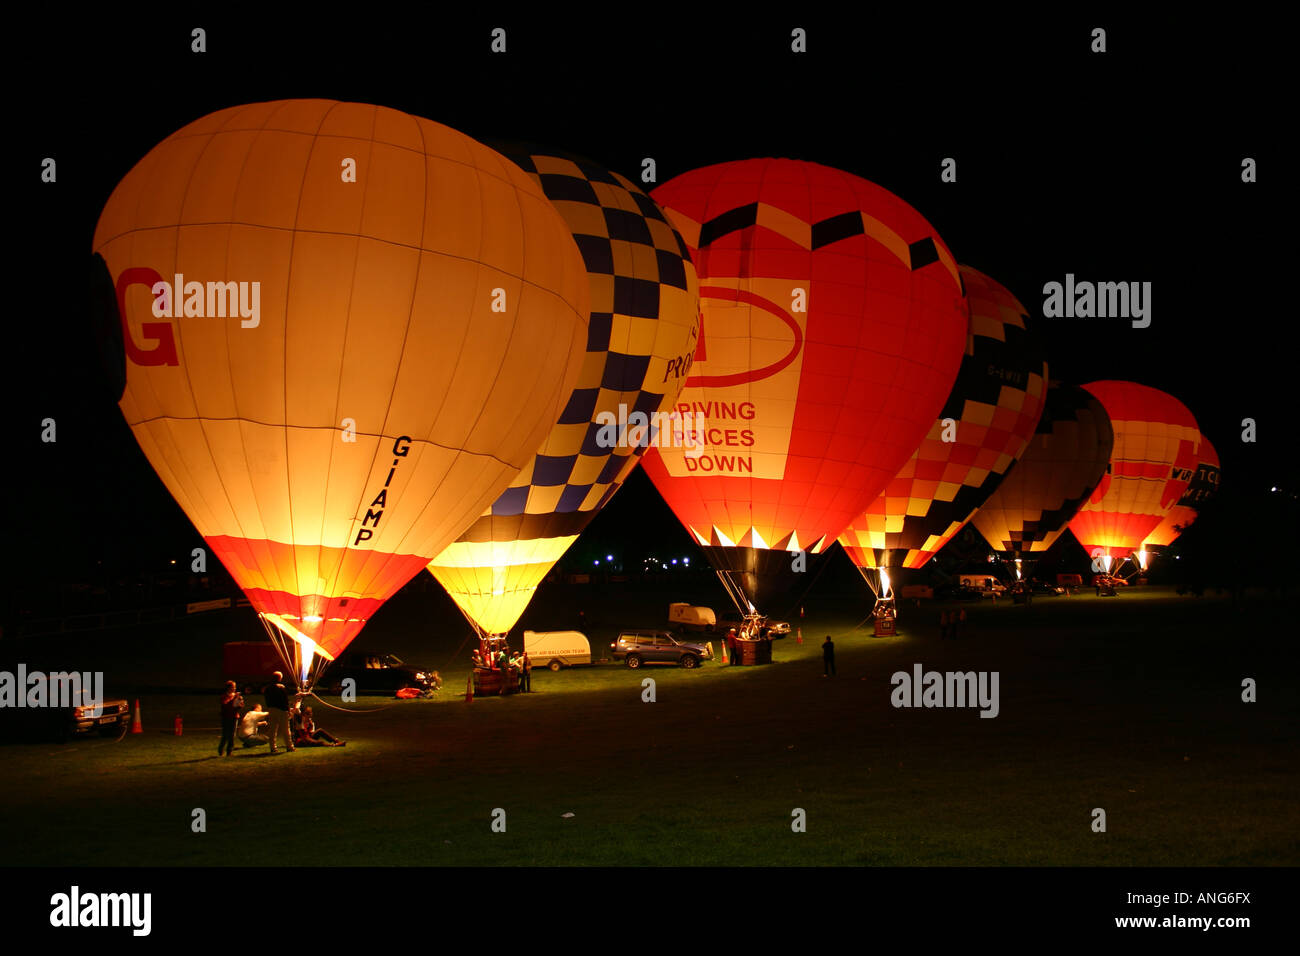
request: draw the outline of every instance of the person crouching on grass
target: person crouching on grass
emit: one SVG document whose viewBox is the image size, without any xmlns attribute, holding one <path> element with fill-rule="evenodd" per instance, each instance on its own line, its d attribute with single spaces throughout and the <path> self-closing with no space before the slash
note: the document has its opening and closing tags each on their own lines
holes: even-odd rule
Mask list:
<svg viewBox="0 0 1300 956">
<path fill-rule="evenodd" d="M 237 735 L 243 747 L 248 748 L 264 745 L 268 743 L 268 738 L 257 731 L 267 726 L 268 713 L 262 709 L 261 703 L 257 703 L 240 718 Z"/>
</svg>

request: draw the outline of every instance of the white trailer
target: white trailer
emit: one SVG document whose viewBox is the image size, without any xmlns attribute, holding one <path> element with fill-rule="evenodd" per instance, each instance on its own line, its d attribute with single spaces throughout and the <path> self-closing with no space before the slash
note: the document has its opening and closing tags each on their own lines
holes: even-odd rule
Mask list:
<svg viewBox="0 0 1300 956">
<path fill-rule="evenodd" d="M 534 667 L 548 667 L 553 671 L 558 671 L 563 667 L 591 664 L 591 652 L 588 638 L 579 631 L 565 631 L 538 632 L 525 630 L 523 635 L 524 639 L 524 649 L 529 656 Z"/>
</svg>

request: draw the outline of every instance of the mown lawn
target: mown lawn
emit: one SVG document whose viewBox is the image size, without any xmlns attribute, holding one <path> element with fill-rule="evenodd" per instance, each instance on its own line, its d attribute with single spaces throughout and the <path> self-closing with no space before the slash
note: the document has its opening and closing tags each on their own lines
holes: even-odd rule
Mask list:
<svg viewBox="0 0 1300 956">
<path fill-rule="evenodd" d="M 959 641 L 938 640 L 936 606 L 903 610 L 899 637 L 876 640 L 854 627 L 865 613 L 860 601 L 824 601 L 803 621 L 804 644 L 782 640 L 769 667 L 629 670 L 613 664 L 534 677 L 535 695 L 464 702 L 465 663 L 454 653 L 464 634 L 449 623 L 435 639 L 391 615 L 381 648 L 446 666 L 441 700 L 400 702 L 361 698 L 369 713 L 338 713 L 316 702 L 317 719 L 350 745 L 274 756 L 253 750 L 218 759 L 214 695 L 144 695 L 146 734 L 123 739 L 1 746 L 0 864 L 139 865 L 286 863 L 321 865 L 407 864 L 912 865 L 1294 865 L 1300 861 L 1295 634 L 1283 602 L 1257 597 L 1237 614 L 1224 598 L 1180 598 L 1164 590 L 1037 600 L 1032 607 L 973 606 Z M 139 661 L 135 675 L 185 668 L 214 685 L 213 647 L 240 634 L 199 623 L 124 635 L 77 660 Z M 918 662 L 928 669 L 999 671 L 1000 715 L 982 720 L 975 709 L 894 709 L 889 676 Z M 655 624 L 666 596 L 609 593 L 586 601 L 596 650 L 630 614 Z M 839 675 L 823 678 L 819 642 L 828 631 L 836 637 Z M 59 655 L 46 643 L 7 649 L 36 666 Z M 1240 701 L 1244 677 L 1259 681 L 1259 702 Z M 1091 831 L 1093 808 L 1107 813 L 1107 833 Z M 193 808 L 206 810 L 206 833 L 191 831 Z M 654 678 L 657 701 L 642 702 L 641 680 Z M 795 808 L 806 811 L 807 833 L 790 830 Z M 490 829 L 494 808 L 505 810 L 506 833 Z M 185 736 L 170 734 L 175 712 L 185 717 Z"/>
</svg>

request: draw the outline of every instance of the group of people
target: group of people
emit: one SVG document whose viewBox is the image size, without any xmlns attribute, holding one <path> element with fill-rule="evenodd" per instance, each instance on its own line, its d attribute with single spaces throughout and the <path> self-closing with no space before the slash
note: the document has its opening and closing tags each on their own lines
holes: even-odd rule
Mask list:
<svg viewBox="0 0 1300 956">
<path fill-rule="evenodd" d="M 279 753 L 278 741 L 283 738 L 285 749 L 292 751 L 301 746 L 345 746 L 346 742 L 325 731 L 315 723 L 312 708 L 300 706 L 299 695 L 294 695 L 293 701 L 283 681 L 283 673 L 276 671 L 272 681 L 262 690 L 267 710 L 259 702 L 248 708 L 234 681 L 227 681 L 220 701 L 221 737 L 217 750 L 220 756 L 230 756 L 233 751 L 234 742 L 237 738 L 245 749 L 270 744 L 270 754 Z"/>
<path fill-rule="evenodd" d="M 943 611 L 940 616 L 940 639 L 957 639 L 959 628 L 965 624 L 967 617 L 966 610 L 963 608 L 959 610 Z"/>
<path fill-rule="evenodd" d="M 472 653 L 471 658 L 475 667 L 483 669 L 499 670 L 504 674 L 515 673 L 518 677 L 518 688 L 520 692 L 531 692 L 531 677 L 532 663 L 527 651 L 512 652 L 507 644 L 503 643 L 495 650 L 482 643 L 480 648 Z"/>
</svg>

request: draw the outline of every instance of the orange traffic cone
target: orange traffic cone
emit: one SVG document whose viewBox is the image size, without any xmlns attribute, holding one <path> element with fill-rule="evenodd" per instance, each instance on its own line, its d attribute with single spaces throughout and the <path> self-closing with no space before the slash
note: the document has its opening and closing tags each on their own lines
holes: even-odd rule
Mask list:
<svg viewBox="0 0 1300 956">
<path fill-rule="evenodd" d="M 473 689 L 473 675 L 472 673 L 467 677 L 467 682 L 466 697 L 465 695 L 466 702 L 472 702 L 474 698 Z"/>
<path fill-rule="evenodd" d="M 142 726 L 139 700 L 135 699 L 133 722 L 131 732 L 133 734 L 142 734 L 143 730 Z"/>
<path fill-rule="evenodd" d="M 797 627 L 797 644 L 802 645 L 803 642 L 802 637 L 801 627 Z"/>
<path fill-rule="evenodd" d="M 721 647 L 721 664 L 728 664 L 729 662 L 727 647 L 726 643 L 724 642 Z"/>
</svg>

